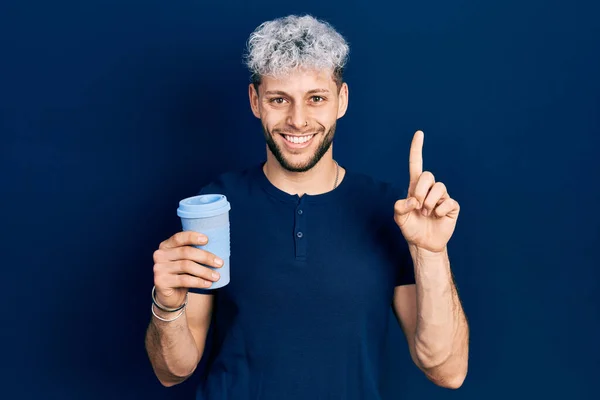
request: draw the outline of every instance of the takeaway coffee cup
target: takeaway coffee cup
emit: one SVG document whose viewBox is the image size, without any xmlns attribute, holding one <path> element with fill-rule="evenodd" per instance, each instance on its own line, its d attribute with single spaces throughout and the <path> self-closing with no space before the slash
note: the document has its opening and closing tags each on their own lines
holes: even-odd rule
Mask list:
<svg viewBox="0 0 600 400">
<path fill-rule="evenodd" d="M 220 279 L 216 282 L 206 289 L 216 289 L 227 285 L 230 281 L 230 267 L 229 263 L 230 255 L 230 233 L 229 216 L 230 204 L 227 200 L 226 196 L 219 194 L 205 194 L 191 197 L 181 200 L 176 214 L 181 218 L 182 227 L 184 231 L 192 231 L 201 233 L 208 237 L 208 244 L 201 246 L 194 246 L 214 254 L 222 259 L 224 263 L 222 267 L 218 268 L 207 267 L 217 271 L 220 275 Z M 189 292 L 199 292 L 199 290 L 192 288 Z"/>
</svg>

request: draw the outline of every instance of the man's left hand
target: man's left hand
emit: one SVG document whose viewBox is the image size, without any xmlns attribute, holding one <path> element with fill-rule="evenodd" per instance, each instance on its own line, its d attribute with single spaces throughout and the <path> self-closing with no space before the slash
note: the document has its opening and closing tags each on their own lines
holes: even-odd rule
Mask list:
<svg viewBox="0 0 600 400">
<path fill-rule="evenodd" d="M 436 182 L 433 174 L 428 171 L 423 172 L 423 162 L 422 151 L 424 139 L 423 131 L 416 131 L 412 141 L 409 156 L 409 168 L 410 180 L 407 198 L 399 200 L 395 203 L 394 216 L 395 221 L 409 245 L 432 252 L 437 253 L 444 251 L 449 240 L 454 232 L 460 208 L 458 202 L 449 196 L 446 186 L 441 182 Z"/>
</svg>

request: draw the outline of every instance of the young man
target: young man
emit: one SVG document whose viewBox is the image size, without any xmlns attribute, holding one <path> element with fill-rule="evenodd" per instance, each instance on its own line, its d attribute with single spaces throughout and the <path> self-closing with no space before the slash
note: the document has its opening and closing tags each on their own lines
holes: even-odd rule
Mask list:
<svg viewBox="0 0 600 400">
<path fill-rule="evenodd" d="M 422 170 L 423 132 L 415 133 L 408 156 L 410 185 L 407 191 L 343 168 L 333 159 L 332 146 L 337 120 L 345 114 L 348 103 L 348 85 L 341 80 L 349 45 L 330 25 L 309 16 L 290 16 L 261 24 L 249 38 L 247 63 L 254 76 L 248 90 L 251 110 L 262 123 L 267 151 L 266 162 L 243 171 L 223 174 L 200 192 L 225 194 L 232 206 L 230 213 L 232 253 L 230 283 L 221 289 L 189 294 L 188 289 L 203 289 L 220 278 L 205 266 L 221 267 L 219 257 L 192 246 L 208 243 L 205 235 L 183 231 L 162 242 L 154 254 L 155 306 L 145 342 L 156 375 L 162 384 L 169 387 L 185 380 L 192 374 L 203 356 L 207 361 L 198 392 L 198 399 L 378 399 L 390 304 L 404 332 L 414 363 L 437 385 L 458 389 L 467 374 L 469 329 L 452 278 L 446 246 L 454 230 L 460 207 L 441 182 L 436 182 L 432 173 Z M 209 326 L 212 334 L 210 348 L 205 347 Z"/>
</svg>

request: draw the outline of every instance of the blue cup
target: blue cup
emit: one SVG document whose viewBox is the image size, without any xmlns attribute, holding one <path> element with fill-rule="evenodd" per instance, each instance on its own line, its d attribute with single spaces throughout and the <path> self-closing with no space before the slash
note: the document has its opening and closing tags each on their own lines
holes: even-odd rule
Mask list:
<svg viewBox="0 0 600 400">
<path fill-rule="evenodd" d="M 183 231 L 192 231 L 201 233 L 208 237 L 208 244 L 201 246 L 194 246 L 214 254 L 224 261 L 223 266 L 219 268 L 207 267 L 216 271 L 220 274 L 220 278 L 217 282 L 213 282 L 211 286 L 205 289 L 216 289 L 226 286 L 230 281 L 230 270 L 229 266 L 230 254 L 230 235 L 229 212 L 231 208 L 230 204 L 227 200 L 226 196 L 219 194 L 206 194 L 187 198 L 180 201 L 177 213 L 181 220 Z M 197 293 L 204 289 L 195 289 L 193 288 L 188 291 Z"/>
</svg>

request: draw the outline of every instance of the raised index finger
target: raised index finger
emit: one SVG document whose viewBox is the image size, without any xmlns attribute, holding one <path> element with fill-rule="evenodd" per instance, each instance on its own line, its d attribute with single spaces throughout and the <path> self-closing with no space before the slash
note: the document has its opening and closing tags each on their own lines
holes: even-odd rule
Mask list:
<svg viewBox="0 0 600 400">
<path fill-rule="evenodd" d="M 411 186 L 415 185 L 423 171 L 423 162 L 422 151 L 424 139 L 424 135 L 422 131 L 418 130 L 414 135 L 411 144 L 409 156 L 409 172 L 410 182 Z"/>
</svg>

